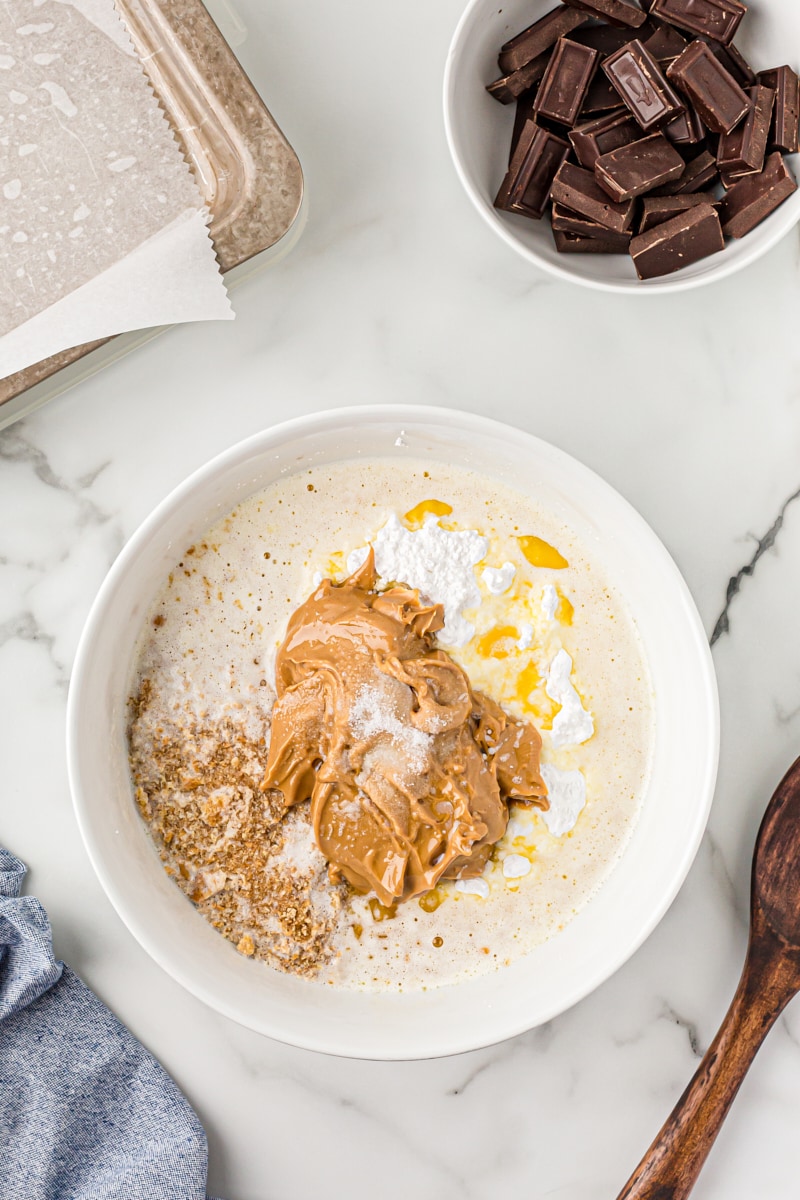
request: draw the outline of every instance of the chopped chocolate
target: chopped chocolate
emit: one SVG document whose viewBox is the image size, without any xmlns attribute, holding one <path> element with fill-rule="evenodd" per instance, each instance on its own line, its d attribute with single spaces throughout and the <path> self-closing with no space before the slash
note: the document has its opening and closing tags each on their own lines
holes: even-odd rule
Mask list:
<svg viewBox="0 0 800 1200">
<path fill-rule="evenodd" d="M 659 65 L 664 66 L 679 56 L 688 44 L 686 39 L 671 25 L 659 22 L 654 32 L 646 39 L 640 38 L 642 44 L 647 52 Z"/>
<path fill-rule="evenodd" d="M 592 170 L 596 161 L 600 156 L 638 139 L 640 135 L 640 129 L 629 114 L 628 109 L 618 109 L 585 124 L 581 125 L 570 131 L 568 136 L 580 165 L 587 169 Z"/>
<path fill-rule="evenodd" d="M 564 0 L 565 4 L 612 24 L 636 28 L 644 24 L 647 19 L 647 14 L 632 0 Z"/>
<path fill-rule="evenodd" d="M 730 133 L 721 136 L 717 154 L 717 161 L 721 176 L 758 172 L 763 169 L 776 91 L 763 85 L 757 85 L 748 90 L 753 107 L 743 122 Z"/>
<path fill-rule="evenodd" d="M 683 147 L 700 145 L 706 137 L 705 127 L 694 109 L 689 106 L 684 112 L 678 115 L 675 119 L 664 126 L 663 131 L 672 143 Z"/>
<path fill-rule="evenodd" d="M 560 167 L 552 184 L 551 195 L 554 202 L 561 204 L 575 212 L 588 217 L 605 228 L 621 233 L 630 229 L 633 221 L 634 201 L 615 202 L 600 188 L 591 172 L 565 161 Z"/>
<path fill-rule="evenodd" d="M 703 41 L 695 40 L 667 69 L 667 77 L 678 86 L 689 99 L 706 126 L 716 133 L 730 133 L 750 110 L 752 102 Z"/>
<path fill-rule="evenodd" d="M 653 191 L 653 195 L 681 195 L 694 193 L 708 187 L 716 181 L 718 174 L 718 170 L 715 158 L 709 150 L 703 150 L 699 155 L 687 162 L 683 174 L 673 181 L 661 186 Z"/>
<path fill-rule="evenodd" d="M 603 70 L 623 101 L 643 130 L 649 131 L 670 121 L 682 111 L 684 106 L 661 72 L 657 63 L 638 40 L 633 40 L 603 62 Z"/>
<path fill-rule="evenodd" d="M 525 92 L 534 87 L 540 82 L 546 71 L 550 56 L 549 52 L 545 52 L 520 69 L 501 78 L 488 85 L 486 89 L 494 98 L 505 104 L 511 103 Z"/>
<path fill-rule="evenodd" d="M 658 186 L 677 179 L 683 174 L 686 165 L 682 157 L 661 133 L 654 133 L 647 137 L 628 144 L 602 155 L 594 164 L 595 177 L 602 188 L 617 202 L 633 199 Z"/>
<path fill-rule="evenodd" d="M 561 37 L 556 45 L 536 96 L 534 111 L 539 115 L 567 126 L 574 124 L 585 98 L 590 81 L 596 69 L 599 56 L 598 51 Z"/>
<path fill-rule="evenodd" d="M 648 196 L 643 199 L 638 233 L 642 233 L 701 203 L 709 203 L 715 208 L 718 203 L 712 193 L 701 193 L 678 196 L 652 197 Z"/>
<path fill-rule="evenodd" d="M 768 145 L 770 150 L 779 149 L 786 153 L 798 152 L 800 148 L 798 133 L 800 122 L 800 78 L 787 64 L 780 67 L 760 72 L 758 76 L 759 82 L 776 91 L 775 105 Z"/>
<path fill-rule="evenodd" d="M 602 72 L 597 71 L 590 84 L 579 118 L 588 117 L 595 114 L 608 112 L 619 107 L 619 95 Z"/>
<path fill-rule="evenodd" d="M 633 237 L 630 246 L 630 253 L 640 280 L 667 275 L 724 249 L 724 242 L 720 220 L 716 211 L 710 204 L 700 204 L 674 216 L 650 229 Z"/>
<path fill-rule="evenodd" d="M 527 123 L 534 116 L 533 107 L 535 100 L 535 90 L 531 90 L 520 97 L 517 102 L 515 113 L 515 117 L 509 153 L 509 165 L 512 159 L 521 134 Z"/>
<path fill-rule="evenodd" d="M 541 218 L 548 201 L 552 184 L 557 172 L 570 150 L 569 144 L 536 124 L 534 120 L 529 120 L 522 132 L 506 176 L 495 200 L 495 207 L 536 219 Z"/>
<path fill-rule="evenodd" d="M 763 172 L 747 176 L 733 185 L 723 198 L 720 207 L 720 215 L 724 234 L 734 238 L 742 238 L 775 210 L 797 189 L 797 183 L 781 153 L 776 151 L 769 156 Z"/>
<path fill-rule="evenodd" d="M 736 0 L 653 0 L 650 9 L 651 15 L 697 35 L 704 35 L 724 44 L 729 44 L 747 10 L 746 5 Z"/>
<path fill-rule="evenodd" d="M 596 237 L 584 236 L 580 234 L 560 231 L 553 229 L 553 236 L 557 251 L 561 253 L 582 253 L 623 254 L 628 253 L 631 239 L 629 235 L 619 235 L 604 229 L 602 236 Z"/>
<path fill-rule="evenodd" d="M 733 43 L 726 46 L 714 40 L 708 40 L 709 48 L 721 64 L 743 89 L 753 86 L 758 81 L 755 73 Z"/>
<path fill-rule="evenodd" d="M 603 58 L 615 52 L 632 39 L 632 33 L 630 27 L 621 27 L 602 24 L 592 24 L 583 26 L 571 32 L 567 35 L 570 39 L 592 48 L 597 49 Z M 650 23 L 646 22 L 637 32 L 638 36 L 642 38 L 649 35 L 651 30 Z"/>
<path fill-rule="evenodd" d="M 611 238 L 626 246 L 632 235 L 632 231 L 626 231 L 622 233 L 611 231 L 588 218 L 572 211 L 555 202 L 552 207 L 552 228 L 557 231 L 575 233 L 585 237 L 604 238 Z"/>
<path fill-rule="evenodd" d="M 561 4 L 532 25 L 524 30 L 502 46 L 498 59 L 500 70 L 505 75 L 515 72 L 552 47 L 558 39 L 585 22 L 587 18 L 586 14 L 576 9 Z"/>
</svg>

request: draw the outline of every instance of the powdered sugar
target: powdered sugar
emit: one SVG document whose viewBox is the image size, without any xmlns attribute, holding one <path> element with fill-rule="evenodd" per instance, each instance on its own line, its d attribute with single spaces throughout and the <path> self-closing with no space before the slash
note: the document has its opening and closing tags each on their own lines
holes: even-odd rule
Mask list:
<svg viewBox="0 0 800 1200">
<path fill-rule="evenodd" d="M 487 555 L 489 540 L 473 530 L 449 531 L 441 527 L 438 518 L 428 514 L 421 529 L 412 531 L 405 528 L 393 513 L 372 541 L 378 575 L 383 581 L 404 583 L 418 590 L 426 601 L 443 604 L 446 623 L 438 638 L 444 645 L 463 646 L 473 637 L 474 627 L 463 615 L 464 611 L 479 608 L 481 597 L 473 568 Z M 369 547 L 362 547 L 352 551 L 347 560 L 348 572 L 354 572 L 366 559 Z"/>
<path fill-rule="evenodd" d="M 432 742 L 431 736 L 413 727 L 399 718 L 390 696 L 384 689 L 364 685 L 356 695 L 350 714 L 349 724 L 353 735 L 363 742 L 382 734 L 387 735 L 392 744 L 401 750 L 412 770 L 421 771 L 425 769 Z"/>
<path fill-rule="evenodd" d="M 561 836 L 573 828 L 586 802 L 586 783 L 582 772 L 577 770 L 567 771 L 561 770 L 548 763 L 542 763 L 540 767 L 541 774 L 548 789 L 549 809 L 540 813 L 553 836 Z"/>
<path fill-rule="evenodd" d="M 559 604 L 559 598 L 555 586 L 551 584 L 547 584 L 543 589 L 541 603 L 542 609 L 548 620 L 553 621 Z"/>
<path fill-rule="evenodd" d="M 507 591 L 512 585 L 516 572 L 516 566 L 511 562 L 504 562 L 500 568 L 486 567 L 482 572 L 481 576 L 489 592 L 493 595 L 500 595 Z"/>
<path fill-rule="evenodd" d="M 562 706 L 553 721 L 551 733 L 553 745 L 558 747 L 570 744 L 581 744 L 591 738 L 594 732 L 594 725 L 592 717 L 583 707 L 580 697 L 571 681 L 572 659 L 566 651 L 561 648 L 551 662 L 545 688 L 547 695 Z"/>
<path fill-rule="evenodd" d="M 454 886 L 456 891 L 462 894 L 473 895 L 483 899 L 488 899 L 490 892 L 489 884 L 484 878 L 474 878 L 472 879 L 457 880 Z"/>
</svg>

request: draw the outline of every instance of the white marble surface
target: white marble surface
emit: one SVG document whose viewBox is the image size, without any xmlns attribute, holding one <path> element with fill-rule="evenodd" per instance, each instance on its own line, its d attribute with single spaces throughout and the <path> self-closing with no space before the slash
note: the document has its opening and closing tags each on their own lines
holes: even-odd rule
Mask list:
<svg viewBox="0 0 800 1200">
<path fill-rule="evenodd" d="M 695 1067 L 734 991 L 745 946 L 749 861 L 757 825 L 771 790 L 800 748 L 800 342 L 800 242 L 795 231 L 761 263 L 718 287 L 647 301 L 582 292 L 535 274 L 492 236 L 462 195 L 446 151 L 439 103 L 443 61 L 463 0 L 411 1 L 400 8 L 362 1 L 239 0 L 250 34 L 239 55 L 300 154 L 312 205 L 309 227 L 293 255 L 237 292 L 234 324 L 174 329 L 0 435 L 0 755 L 3 766 L 0 839 L 30 864 L 29 890 L 41 897 L 52 917 L 57 949 L 172 1072 L 203 1118 L 210 1137 L 210 1189 L 230 1200 L 310 1200 L 321 1194 L 351 1200 L 480 1200 L 518 1193 L 544 1200 L 613 1199 Z M 369 401 L 412 401 L 465 407 L 513 422 L 554 442 L 595 468 L 637 506 L 671 549 L 689 582 L 714 645 L 722 701 L 723 741 L 719 784 L 709 830 L 689 879 L 666 918 L 638 954 L 597 992 L 553 1023 L 501 1046 L 446 1060 L 396 1065 L 340 1061 L 272 1044 L 202 1007 L 150 961 L 119 922 L 92 874 L 72 816 L 64 760 L 64 711 L 71 662 L 84 617 L 106 570 L 125 539 L 165 492 L 212 454 L 264 426 L 303 411 Z M 800 1110 L 800 1004 L 782 1017 L 748 1077 L 695 1193 L 699 1200 L 786 1200 L 797 1195 L 796 1129 Z"/>
</svg>

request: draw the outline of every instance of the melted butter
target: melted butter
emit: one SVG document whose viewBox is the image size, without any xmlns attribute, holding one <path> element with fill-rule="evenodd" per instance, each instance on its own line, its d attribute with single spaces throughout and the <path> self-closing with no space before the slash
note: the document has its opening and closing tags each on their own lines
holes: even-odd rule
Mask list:
<svg viewBox="0 0 800 1200">
<path fill-rule="evenodd" d="M 438 888 L 434 888 L 419 898 L 418 903 L 420 908 L 427 913 L 431 913 L 437 910 L 446 898 L 445 892 Z"/>
<path fill-rule="evenodd" d="M 571 626 L 573 622 L 574 612 L 574 607 L 568 597 L 559 590 L 558 593 L 560 599 L 560 603 L 556 613 L 557 620 L 564 625 Z"/>
<path fill-rule="evenodd" d="M 340 551 L 336 551 L 331 555 L 327 561 L 325 574 L 329 577 L 333 578 L 342 573 L 346 567 L 346 561 L 344 553 Z"/>
<path fill-rule="evenodd" d="M 541 679 L 535 663 L 531 659 L 518 675 L 515 694 L 519 702 L 526 707 L 531 707 L 532 703 L 531 697 L 533 692 L 539 687 Z"/>
<path fill-rule="evenodd" d="M 384 905 L 376 897 L 371 897 L 368 902 L 368 906 L 370 910 L 373 920 L 378 923 L 383 921 L 392 919 L 396 916 L 397 910 L 397 904 Z"/>
<path fill-rule="evenodd" d="M 555 547 L 537 536 L 524 535 L 517 538 L 525 558 L 534 567 L 557 569 L 563 569 L 568 567 L 568 562 Z"/>
<path fill-rule="evenodd" d="M 476 652 L 483 657 L 501 659 L 507 657 L 513 648 L 502 644 L 512 640 L 516 640 L 519 636 L 518 630 L 511 626 L 498 626 L 489 630 L 476 640 Z"/>
<path fill-rule="evenodd" d="M 420 502 L 406 513 L 404 519 L 412 529 L 421 528 L 427 515 L 446 516 L 452 513 L 452 506 L 442 501 L 435 499 L 429 499 Z"/>
</svg>

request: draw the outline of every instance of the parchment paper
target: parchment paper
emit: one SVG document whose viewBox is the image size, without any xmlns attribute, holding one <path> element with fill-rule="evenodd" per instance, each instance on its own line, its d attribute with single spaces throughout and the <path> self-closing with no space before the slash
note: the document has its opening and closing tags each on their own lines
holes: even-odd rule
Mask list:
<svg viewBox="0 0 800 1200">
<path fill-rule="evenodd" d="M 0 378 L 68 346 L 130 329 L 185 320 L 233 317 L 206 228 L 207 216 L 200 193 L 110 0 L 0 0 L 0 335 Z"/>
</svg>

